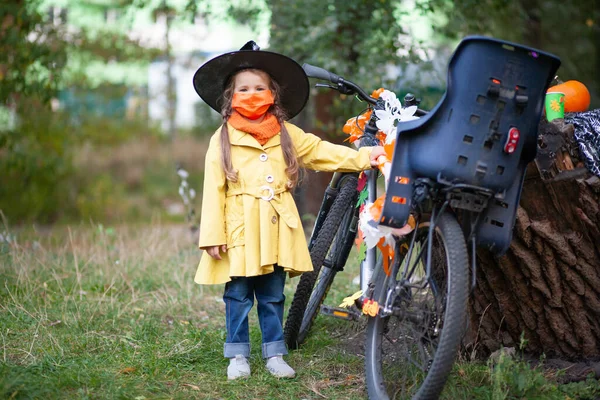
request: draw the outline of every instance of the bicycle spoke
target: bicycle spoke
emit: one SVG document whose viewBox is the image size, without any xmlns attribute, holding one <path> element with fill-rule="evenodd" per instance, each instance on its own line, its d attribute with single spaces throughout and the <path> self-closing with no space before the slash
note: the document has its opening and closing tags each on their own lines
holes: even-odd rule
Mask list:
<svg viewBox="0 0 600 400">
<path fill-rule="evenodd" d="M 380 372 L 387 395 L 391 397 L 410 398 L 416 393 L 431 370 L 439 344 L 439 335 L 444 326 L 443 317 L 445 313 L 447 290 L 447 256 L 444 244 L 439 235 L 434 233 L 432 237 L 431 268 L 431 276 L 426 276 L 428 229 L 414 234 L 416 236 L 411 241 L 411 247 L 403 254 L 405 258 L 397 270 L 398 275 L 385 278 L 385 285 L 381 288 L 386 294 L 383 300 L 385 304 L 391 305 L 391 313 L 381 324 L 382 334 L 381 339 Z M 390 286 L 395 290 L 389 291 Z"/>
</svg>

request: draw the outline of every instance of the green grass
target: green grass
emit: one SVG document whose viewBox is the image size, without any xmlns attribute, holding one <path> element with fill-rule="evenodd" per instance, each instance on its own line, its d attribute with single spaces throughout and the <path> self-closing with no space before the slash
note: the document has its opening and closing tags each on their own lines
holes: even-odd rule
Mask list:
<svg viewBox="0 0 600 400">
<path fill-rule="evenodd" d="M 0 398 L 26 399 L 53 398 L 112 398 L 135 399 L 153 398 L 260 399 L 297 399 L 338 398 L 341 392 L 345 398 L 363 398 L 362 358 L 338 351 L 339 339 L 333 339 L 332 330 L 339 330 L 339 323 L 328 321 L 319 327 L 305 348 L 290 355 L 288 360 L 298 371 L 298 378 L 288 381 L 277 380 L 268 374 L 260 357 L 260 333 L 255 312 L 251 314 L 252 379 L 233 383 L 226 380 L 226 360 L 221 356 L 225 334 L 222 286 L 202 287 L 195 284 L 193 278 L 200 254 L 195 245 L 195 240 L 184 228 L 155 225 L 136 229 L 102 229 L 86 227 L 43 235 L 21 231 L 10 243 L 0 242 Z M 288 281 L 287 296 L 290 302 L 296 280 Z"/>
<path fill-rule="evenodd" d="M 73 228 L 56 228 L 48 232 L 29 230 L 13 232 L 9 242 L 0 239 L 0 398 L 21 399 L 356 399 L 366 398 L 362 349 L 362 325 L 319 317 L 306 344 L 289 355 L 288 361 L 298 372 L 297 378 L 286 381 L 275 379 L 268 374 L 260 357 L 260 333 L 255 312 L 251 313 L 252 377 L 245 381 L 228 382 L 222 351 L 225 334 L 222 286 L 198 286 L 192 281 L 200 255 L 195 244 L 196 238 L 182 227 L 154 224 L 135 228 L 88 226 Z M 550 393 L 554 396 L 538 398 L 567 398 L 568 393 L 576 393 L 569 398 L 587 398 L 586 393 L 598 394 L 591 383 L 562 391 L 536 370 L 522 369 L 516 377 L 509 374 L 521 364 L 504 361 L 504 369 L 491 369 L 483 363 L 461 363 L 456 366 L 444 393 L 444 399 L 512 399 L 515 392 L 506 385 L 517 385 L 521 375 L 537 383 L 527 393 Z M 356 290 L 350 281 L 358 274 L 357 265 L 351 265 L 336 278 L 329 305 L 338 305 L 342 298 Z M 298 279 L 287 281 L 286 291 L 288 306 Z"/>
</svg>

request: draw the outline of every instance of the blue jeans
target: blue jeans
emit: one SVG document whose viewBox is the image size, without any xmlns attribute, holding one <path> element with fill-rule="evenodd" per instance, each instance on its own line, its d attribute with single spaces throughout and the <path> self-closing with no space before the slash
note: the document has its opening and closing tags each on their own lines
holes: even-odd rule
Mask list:
<svg viewBox="0 0 600 400">
<path fill-rule="evenodd" d="M 232 358 L 239 354 L 246 357 L 250 357 L 250 346 L 248 322 L 248 315 L 253 306 L 255 295 L 258 304 L 257 309 L 262 336 L 262 352 L 263 358 L 267 358 L 288 353 L 283 337 L 283 331 L 282 326 L 285 297 L 283 292 L 286 276 L 284 269 L 276 265 L 274 272 L 270 274 L 250 277 L 236 277 L 226 284 L 223 297 L 226 307 L 226 320 L 227 336 L 224 348 L 224 357 Z"/>
</svg>

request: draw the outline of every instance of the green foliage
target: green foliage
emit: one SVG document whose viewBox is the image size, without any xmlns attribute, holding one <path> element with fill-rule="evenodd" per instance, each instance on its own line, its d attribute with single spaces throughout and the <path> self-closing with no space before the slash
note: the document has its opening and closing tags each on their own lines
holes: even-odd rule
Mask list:
<svg viewBox="0 0 600 400">
<path fill-rule="evenodd" d="M 72 152 L 78 138 L 66 129 L 65 116 L 38 109 L 22 106 L 20 111 L 23 116 L 18 128 L 14 130 L 0 130 L 0 201 L 0 208 L 6 214 L 16 220 L 27 218 L 44 222 L 54 219 L 61 206 L 67 204 L 71 189 L 69 182 L 74 173 Z"/>
<path fill-rule="evenodd" d="M 559 391 L 556 384 L 548 381 L 539 368 L 531 368 L 527 362 L 520 360 L 516 360 L 502 353 L 498 363 L 491 368 L 491 383 L 493 390 L 493 400 L 515 399 L 548 400 L 557 399 L 555 400 L 564 399 L 564 395 Z"/>
<path fill-rule="evenodd" d="M 95 29 L 85 28 L 78 33 L 76 52 L 89 54 L 105 62 L 129 62 L 133 61 L 140 62 L 148 62 L 162 54 L 158 49 L 141 47 L 139 43 L 129 38 L 122 32 L 116 32 L 110 29 L 100 27 Z"/>
<path fill-rule="evenodd" d="M 600 394 L 600 381 L 594 378 L 593 372 L 584 381 L 560 384 L 559 379 L 566 371 L 553 371 L 544 366 L 543 357 L 541 363 L 534 367 L 518 356 L 514 358 L 504 352 L 495 363 L 464 362 L 456 364 L 442 394 L 442 399 L 521 400 L 596 400 Z"/>
<path fill-rule="evenodd" d="M 292 3 L 278 0 L 269 0 L 267 3 L 272 13 L 271 48 L 301 61 L 321 66 L 367 87 L 375 88 L 385 80 L 385 70 L 388 64 L 394 64 L 402 61 L 396 53 L 401 46 L 398 40 L 403 31 L 397 22 L 398 10 L 398 1 L 370 1 L 310 0 Z"/>
<path fill-rule="evenodd" d="M 595 400 L 600 397 L 600 382 L 595 378 L 593 372 L 583 381 L 570 383 L 559 386 L 559 390 L 566 395 L 568 399 Z"/>
<path fill-rule="evenodd" d="M 536 0 L 532 1 L 518 0 L 458 0 L 454 1 L 444 0 L 420 0 L 416 3 L 422 11 L 446 16 L 446 23 L 437 25 L 438 32 L 446 37 L 459 38 L 468 34 L 483 34 L 532 46 L 557 55 L 561 58 L 562 65 L 558 72 L 559 77 L 564 81 L 573 79 L 581 81 L 587 85 L 592 95 L 592 108 L 600 106 L 600 80 L 597 73 L 600 68 L 598 61 L 600 54 L 600 11 L 597 0 L 585 0 L 574 3 L 554 0 Z"/>
<path fill-rule="evenodd" d="M 367 0 L 353 1 L 331 0 L 309 0 L 302 2 L 290 2 L 279 0 L 266 0 L 271 13 L 271 34 L 270 43 L 271 49 L 287 55 L 302 63 L 317 65 L 355 82 L 369 91 L 384 87 L 393 89 L 396 77 L 387 75 L 387 67 L 401 64 L 407 60 L 398 55 L 398 50 L 405 47 L 399 42 L 404 32 L 397 20 L 401 13 L 398 7 L 400 2 L 395 0 L 371 1 Z M 332 125 L 324 127 L 331 131 L 336 130 L 349 116 L 357 114 L 365 105 L 351 99 L 344 99 L 334 95 L 331 113 L 335 118 Z"/>
<path fill-rule="evenodd" d="M 101 117 L 84 113 L 74 122 L 73 115 L 60 112 L 53 112 L 35 103 L 20 103 L 19 113 L 20 119 L 13 130 L 0 130 L 0 208 L 12 223 L 31 221 L 47 223 L 63 218 L 74 219 L 109 219 L 125 216 L 127 203 L 122 201 L 126 196 L 126 180 L 119 171 L 112 171 L 95 168 L 89 160 L 81 160 L 80 152 L 87 148 L 104 149 L 115 148 L 127 142 L 152 135 L 152 130 L 136 121 Z"/>
<path fill-rule="evenodd" d="M 479 34 L 502 35 L 499 37 L 507 40 L 520 41 L 524 35 L 527 26 L 522 23 L 526 17 L 520 1 L 510 0 L 511 1 L 488 0 L 481 1 L 469 0 L 450 1 L 446 0 L 419 0 L 416 5 L 422 12 L 445 15 L 445 23 L 436 27 L 443 36 L 458 39 L 467 34 Z M 506 29 L 509 25 L 513 29 Z"/>
<path fill-rule="evenodd" d="M 555 400 L 569 399 L 571 395 L 578 399 L 595 399 L 600 392 L 600 382 L 593 378 L 593 372 L 584 385 L 579 382 L 559 386 L 556 382 L 549 380 L 542 369 L 545 358 L 543 355 L 538 366 L 533 367 L 523 359 L 521 355 L 509 356 L 502 348 L 498 361 L 494 366 L 490 361 L 492 400 L 519 399 L 544 400 Z M 523 332 L 520 339 L 519 348 L 522 352 L 526 348 L 527 342 Z M 560 375 L 565 371 L 560 371 L 555 375 Z"/>
<path fill-rule="evenodd" d="M 125 31 L 99 24 L 94 28 L 70 24 L 72 29 L 68 29 L 64 22 L 57 22 L 46 16 L 42 0 L 5 0 L 0 5 L 0 105 L 10 105 L 24 98 L 36 98 L 46 104 L 64 85 L 79 84 L 96 86 L 100 84 L 96 76 L 89 76 L 87 69 L 90 64 L 127 63 L 141 67 L 160 54 L 156 49 L 143 47 L 135 40 L 130 39 Z M 69 6 L 86 7 L 91 11 L 100 13 L 109 8 L 117 8 L 124 14 L 134 5 L 118 0 L 108 0 L 101 5 L 83 2 L 79 3 L 71 2 Z"/>
<path fill-rule="evenodd" d="M 463 362 L 455 364 L 454 371 L 446 385 L 442 398 L 453 399 L 518 400 L 596 400 L 600 394 L 600 382 L 590 374 L 585 381 L 563 384 L 559 383 L 569 371 L 551 369 L 545 361 L 545 356 L 541 357 L 540 362 L 535 366 L 525 360 L 521 352 L 526 346 L 526 340 L 522 334 L 519 346 L 520 350 L 515 353 L 514 349 L 501 349 L 497 358 L 494 354 L 486 364 L 478 362 Z"/>
<path fill-rule="evenodd" d="M 193 129 L 193 134 L 199 137 L 204 137 L 211 136 L 217 129 L 222 123 L 222 119 L 221 115 L 208 106 L 204 101 L 198 101 L 195 105 L 195 113 L 197 120 L 195 126 Z"/>
<path fill-rule="evenodd" d="M 252 29 L 256 30 L 258 22 L 265 11 L 263 1 L 249 0 L 242 1 L 230 0 L 227 9 L 227 16 L 232 19 L 241 23 L 249 24 Z"/>
<path fill-rule="evenodd" d="M 118 181 L 107 172 L 100 172 L 99 174 L 91 176 L 78 176 L 82 181 L 75 199 L 75 216 L 84 219 L 89 219 L 97 221 L 110 220 L 126 214 L 125 208 L 126 204 L 122 200 L 125 196 L 125 188 L 123 182 Z"/>
<path fill-rule="evenodd" d="M 36 96 L 46 102 L 52 97 L 61 83 L 61 73 L 66 63 L 66 43 L 62 38 L 64 34 L 52 24 L 48 23 L 38 11 L 39 0 L 4 0 L 0 5 L 0 105 L 4 105 L 15 100 L 13 96 L 26 97 Z"/>
</svg>

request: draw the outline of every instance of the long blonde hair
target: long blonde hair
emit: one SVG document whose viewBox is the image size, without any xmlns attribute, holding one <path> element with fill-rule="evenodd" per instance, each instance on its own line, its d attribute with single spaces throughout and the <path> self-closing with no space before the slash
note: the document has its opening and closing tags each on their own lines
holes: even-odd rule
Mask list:
<svg viewBox="0 0 600 400">
<path fill-rule="evenodd" d="M 273 114 L 277 119 L 281 128 L 281 146 L 286 166 L 286 174 L 291 184 L 291 188 L 295 187 L 298 183 L 301 166 L 298 160 L 293 143 L 284 123 L 287 116 L 280 104 L 280 97 L 281 89 L 280 85 L 265 72 L 257 69 L 245 69 L 239 71 L 231 77 L 227 86 L 222 95 L 222 103 L 221 114 L 223 118 L 223 123 L 220 134 L 221 156 L 222 166 L 227 179 L 233 182 L 237 182 L 238 176 L 237 172 L 233 167 L 231 157 L 231 146 L 227 124 L 227 122 L 232 113 L 232 109 L 231 104 L 235 86 L 235 76 L 243 71 L 248 71 L 264 73 L 269 77 L 270 84 L 269 85 L 274 97 L 274 103 L 267 112 Z"/>
</svg>

